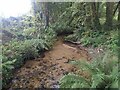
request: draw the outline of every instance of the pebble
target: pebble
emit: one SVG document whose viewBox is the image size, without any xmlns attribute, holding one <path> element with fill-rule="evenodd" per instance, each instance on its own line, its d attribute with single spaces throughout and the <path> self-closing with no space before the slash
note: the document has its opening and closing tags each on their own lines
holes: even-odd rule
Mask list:
<svg viewBox="0 0 120 90">
<path fill-rule="evenodd" d="M 55 70 L 56 68 L 57 67 L 52 67 L 52 70 Z"/>
<path fill-rule="evenodd" d="M 58 85 L 53 85 L 53 88 L 55 88 L 55 90 L 59 90 L 60 89 L 57 89 L 61 87 Z"/>
<path fill-rule="evenodd" d="M 64 73 L 63 71 L 63 75 L 66 75 L 70 72 L 65 71 Z"/>
<path fill-rule="evenodd" d="M 65 71 L 63 70 L 65 69 L 61 68 L 62 71 Z"/>
<path fill-rule="evenodd" d="M 51 77 L 48 79 L 55 80 L 54 77 Z"/>
<path fill-rule="evenodd" d="M 28 79 L 26 82 L 27 83 L 29 83 Z"/>
<path fill-rule="evenodd" d="M 12 80 L 12 83 L 16 83 L 18 81 L 16 80 Z"/>
<path fill-rule="evenodd" d="M 64 63 L 69 63 L 69 60 L 65 60 Z"/>
</svg>

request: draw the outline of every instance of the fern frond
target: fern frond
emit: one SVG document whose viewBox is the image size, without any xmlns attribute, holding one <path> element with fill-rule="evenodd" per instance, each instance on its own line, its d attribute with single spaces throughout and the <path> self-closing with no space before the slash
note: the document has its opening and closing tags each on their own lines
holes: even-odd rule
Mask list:
<svg viewBox="0 0 120 90">
<path fill-rule="evenodd" d="M 85 88 L 90 87 L 89 85 L 89 81 L 88 83 L 87 79 L 84 78 L 74 74 L 67 74 L 69 75 L 65 75 L 62 79 L 61 77 L 60 84 L 61 88 L 72 88 L 76 86 L 79 88 L 80 87 L 87 87 Z M 84 86 L 83 84 L 84 82 Z M 79 85 L 80 85 L 80 86 L 79 87 Z"/>
<path fill-rule="evenodd" d="M 84 77 L 83 77 L 76 75 L 72 74 L 66 75 L 64 78 L 63 77 L 61 82 L 63 86 L 61 87 L 68 87 L 69 85 L 69 88 L 76 88 L 74 87 L 80 88 L 84 88 L 88 87 L 93 88 L 118 88 L 118 79 L 120 75 L 120 72 L 118 72 L 118 61 L 115 57 L 114 59 L 112 58 L 113 56 L 111 58 L 111 54 L 108 53 L 108 54 L 103 57 L 97 58 L 94 60 L 93 60 L 90 62 L 84 60 L 83 62 L 83 60 L 79 61 L 75 62 L 77 61 L 72 61 L 71 63 L 80 67 L 80 69 L 85 70 L 92 76 L 90 78 L 89 76 L 89 81 Z"/>
<path fill-rule="evenodd" d="M 104 78 L 104 74 L 95 74 L 97 75 L 93 75 L 91 81 L 92 79 L 92 83 L 91 88 L 97 88 L 99 84 L 103 82 Z"/>
</svg>

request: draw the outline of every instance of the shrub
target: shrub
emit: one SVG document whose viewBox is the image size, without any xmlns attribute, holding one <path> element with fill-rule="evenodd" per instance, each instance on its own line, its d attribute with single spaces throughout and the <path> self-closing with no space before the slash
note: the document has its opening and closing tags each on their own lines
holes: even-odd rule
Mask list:
<svg viewBox="0 0 120 90">
<path fill-rule="evenodd" d="M 72 74 L 65 75 L 65 76 L 61 78 L 60 83 L 60 87 L 63 88 L 104 88 L 102 89 L 109 88 L 118 88 L 118 80 L 120 72 L 119 74 L 118 69 L 118 62 L 117 57 L 112 56 L 114 55 L 109 54 L 105 54 L 105 56 L 103 57 L 99 57 L 95 59 L 97 60 L 92 60 L 91 62 L 83 61 L 78 62 L 74 62 L 75 65 L 77 65 L 82 69 L 80 70 L 87 71 L 90 75 L 90 77 L 88 78 L 83 77 L 83 76 Z"/>
<path fill-rule="evenodd" d="M 58 35 L 62 34 L 66 34 L 73 33 L 74 29 L 66 24 L 66 23 L 63 22 L 59 23 L 61 22 L 54 24 L 52 27 L 57 34 Z"/>
<path fill-rule="evenodd" d="M 2 82 L 3 87 L 5 87 L 9 81 L 10 81 L 13 76 L 13 71 L 15 68 L 19 68 L 25 61 L 27 59 L 31 58 L 31 56 L 37 57 L 35 56 L 38 55 L 37 50 L 34 46 L 31 45 L 34 45 L 29 42 L 31 41 L 24 41 L 26 42 L 20 41 L 11 41 L 10 43 L 3 46 L 2 47 L 2 57 L 1 55 L 2 63 L 2 76 L 3 80 L 2 78 L 3 84 Z"/>
<path fill-rule="evenodd" d="M 86 32 L 84 28 L 81 28 L 79 29 L 75 31 L 74 30 L 74 34 L 70 35 L 66 37 L 65 36 L 65 41 L 72 41 L 76 42 L 74 41 L 78 42 L 82 42 L 80 43 L 84 46 L 90 47 L 89 46 L 97 47 L 101 47 L 101 46 L 110 50 L 114 52 L 116 52 L 118 49 L 117 42 L 118 44 L 118 32 L 116 31 L 111 31 L 107 32 L 103 31 L 99 31 L 87 30 Z"/>
<path fill-rule="evenodd" d="M 82 32 L 84 32 L 84 28 L 82 27 L 74 31 L 74 33 L 65 37 L 65 41 L 75 41 L 73 42 L 77 41 L 81 41 L 80 40 L 82 37 Z"/>
<path fill-rule="evenodd" d="M 75 35 L 73 34 L 68 36 L 67 36 L 63 39 L 66 41 L 73 41 L 73 42 L 77 41 L 77 39 Z"/>
<path fill-rule="evenodd" d="M 2 67 L 1 71 L 2 69 L 2 85 L 5 86 L 6 86 L 8 81 L 13 77 L 12 74 L 12 70 L 14 69 L 14 65 L 13 65 L 16 60 L 17 59 L 15 59 L 8 61 L 8 58 L 5 56 L 0 55 L 0 59 L 2 60 L 1 69 Z"/>
<path fill-rule="evenodd" d="M 35 38 L 38 31 L 35 27 L 31 27 L 31 28 L 24 29 L 22 34 L 25 38 L 26 36 L 26 39 L 30 39 Z"/>
<path fill-rule="evenodd" d="M 51 48 L 55 40 L 56 34 L 56 33 L 52 28 L 48 28 L 46 29 L 41 31 L 39 35 L 38 33 L 38 38 L 43 40 L 43 42 L 45 46 L 44 48 L 47 50 Z"/>
<path fill-rule="evenodd" d="M 3 80 L 3 86 L 4 88 L 13 76 L 13 71 L 16 67 L 17 68 L 21 67 L 26 60 L 33 59 L 39 56 L 40 53 L 45 50 L 49 50 L 52 46 L 54 41 L 54 39 L 56 35 L 56 33 L 50 28 L 47 29 L 40 32 L 42 33 L 39 33 L 37 37 L 34 37 L 34 39 L 25 40 L 21 41 L 18 41 L 15 39 L 11 41 L 10 42 L 3 45 L 2 46 L 2 56 L 0 56 L 0 59 L 2 59 L 2 64 L 3 70 L 2 68 L 3 77 L 2 82 Z"/>
<path fill-rule="evenodd" d="M 38 56 L 38 52 L 36 48 L 36 46 L 34 40 L 35 39 L 31 40 L 25 40 L 23 43 L 21 42 L 22 43 L 20 47 L 18 44 L 18 51 L 21 55 L 22 54 L 23 59 L 26 60 L 33 59 Z"/>
</svg>

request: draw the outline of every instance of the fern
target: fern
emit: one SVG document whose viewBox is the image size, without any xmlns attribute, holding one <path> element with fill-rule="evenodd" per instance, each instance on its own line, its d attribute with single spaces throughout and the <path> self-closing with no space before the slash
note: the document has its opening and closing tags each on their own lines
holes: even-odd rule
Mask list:
<svg viewBox="0 0 120 90">
<path fill-rule="evenodd" d="M 9 59 L 7 57 L 0 55 L 0 59 L 2 59 L 1 69 L 2 71 L 2 85 L 5 86 L 6 86 L 8 81 L 12 76 L 12 71 L 14 68 L 14 64 L 16 60 L 16 59 L 10 61 L 6 61 Z"/>
<path fill-rule="evenodd" d="M 80 88 L 81 87 L 82 88 L 87 87 L 91 87 L 89 85 L 89 81 L 88 83 L 87 79 L 84 78 L 74 74 L 69 74 L 67 75 L 62 78 L 61 77 L 60 83 L 62 88 Z"/>
<path fill-rule="evenodd" d="M 120 74 L 119 72 L 118 74 L 118 66 L 117 62 L 118 64 L 117 58 L 113 59 L 112 60 L 111 54 L 108 53 L 103 56 L 105 57 L 100 57 L 96 59 L 91 61 L 92 62 L 82 61 L 82 60 L 79 62 L 72 62 L 73 64 L 79 66 L 81 70 L 89 72 L 89 73 L 91 77 L 88 78 L 90 79 L 86 79 L 85 77 L 79 75 L 69 74 L 65 76 L 60 80 L 60 84 L 61 88 L 67 88 L 65 87 L 69 88 L 67 87 L 72 88 L 72 87 L 77 88 L 118 88 L 118 80 L 119 82 L 118 78 Z"/>
</svg>

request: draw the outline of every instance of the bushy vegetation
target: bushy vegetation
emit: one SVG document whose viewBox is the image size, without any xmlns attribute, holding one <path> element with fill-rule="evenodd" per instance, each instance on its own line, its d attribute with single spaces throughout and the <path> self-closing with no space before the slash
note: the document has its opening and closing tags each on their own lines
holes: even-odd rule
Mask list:
<svg viewBox="0 0 120 90">
<path fill-rule="evenodd" d="M 105 31 L 107 32 L 103 31 L 92 31 L 92 30 L 80 32 L 79 30 L 77 31 L 75 31 L 74 34 L 70 35 L 66 37 L 65 36 L 65 41 L 67 41 L 80 42 L 83 46 L 90 47 L 88 46 L 92 47 L 91 46 L 95 48 L 96 47 L 102 47 L 113 51 L 116 52 L 118 48 L 117 46 L 118 42 L 118 31 L 114 31 L 114 30 L 109 32 Z"/>
<path fill-rule="evenodd" d="M 119 77 L 120 73 L 118 71 L 118 58 L 113 56 L 112 54 L 108 54 L 108 53 L 103 56 L 101 56 L 96 58 L 96 59 L 89 62 L 84 60 L 85 61 L 75 62 L 70 62 L 73 63 L 73 64 L 78 66 L 82 72 L 88 72 L 86 73 L 90 76 L 88 77 L 87 78 L 78 74 L 79 75 L 74 74 L 70 74 L 66 75 L 65 76 L 61 78 L 60 83 L 60 87 L 63 88 L 103 88 L 103 89 L 107 88 L 111 89 L 109 88 L 118 88 Z"/>
<path fill-rule="evenodd" d="M 80 75 L 74 74 L 70 74 L 66 75 L 61 78 L 60 83 L 61 88 L 105 88 L 118 88 L 118 80 L 119 76 L 118 69 L 118 63 L 117 59 L 119 58 L 113 58 L 118 56 L 113 54 L 119 53 L 118 52 L 118 31 L 120 28 L 115 25 L 117 27 L 114 27 L 113 22 L 119 22 L 119 16 L 118 16 L 114 14 L 113 19 L 109 14 L 114 12 L 108 10 L 109 8 L 110 3 L 102 3 L 104 2 L 98 3 L 93 2 L 91 3 L 73 3 L 66 11 L 67 13 L 71 13 L 69 19 L 65 22 L 70 22 L 69 25 L 71 27 L 74 29 L 74 33 L 69 35 L 65 37 L 65 41 L 76 42 L 80 43 L 82 46 L 96 48 L 101 48 L 103 49 L 103 53 L 107 53 L 107 50 L 110 50 L 112 53 L 107 56 L 103 57 L 103 54 L 100 58 L 97 54 L 95 60 L 91 60 L 90 62 L 84 62 L 77 63 L 79 62 L 73 62 L 77 64 L 74 64 L 80 66 L 80 71 L 83 67 L 84 68 L 89 72 L 90 76 L 89 78 L 86 78 Z M 111 4 L 111 8 L 113 9 L 115 8 L 115 4 L 114 6 L 112 2 Z M 105 12 L 105 8 L 102 7 L 106 7 L 106 13 Z M 99 14 L 99 10 L 103 10 L 100 12 Z M 118 17 L 118 21 L 117 19 Z"/>
<path fill-rule="evenodd" d="M 0 55 L 0 59 L 2 59 L 2 65 L 1 63 L 2 73 L 3 87 L 6 87 L 8 83 L 13 76 L 13 73 L 15 69 L 21 67 L 25 62 L 27 60 L 33 59 L 39 57 L 42 52 L 43 54 L 43 51 L 49 50 L 51 49 L 57 35 L 61 35 L 69 34 L 69 35 L 65 37 L 65 41 L 79 42 L 82 46 L 87 47 L 97 48 L 99 47 L 103 48 L 103 53 L 108 53 L 105 51 L 109 50 L 112 51 L 112 53 L 100 57 L 96 56 L 97 57 L 96 59 L 89 62 L 75 62 L 74 61 L 75 65 L 80 66 L 80 70 L 83 68 L 85 70 L 90 74 L 89 78 L 86 78 L 82 76 L 74 74 L 70 74 L 66 75 L 62 78 L 60 82 L 61 88 L 117 88 L 118 86 L 118 62 L 116 56 L 117 55 L 113 55 L 113 52 L 117 53 L 118 48 L 118 30 L 120 29 L 119 25 L 120 19 L 120 7 L 117 7 L 118 3 L 98 2 L 78 2 L 80 3 L 72 2 L 65 3 L 63 2 L 48 2 L 44 3 L 37 1 L 39 0 L 33 0 L 35 1 L 32 6 L 33 6 L 32 10 L 33 10 L 32 16 L 28 16 L 24 15 L 19 17 L 11 17 L 6 19 L 2 19 L 0 22 L 1 29 L 6 32 L 3 34 L 7 33 L 8 38 L 11 38 L 9 42 L 6 42 L 1 45 L 2 49 L 2 55 Z M 2 33 L 0 36 L 2 39 Z M 118 11 L 114 11 L 117 10 L 118 8 Z"/>
<path fill-rule="evenodd" d="M 6 86 L 8 81 L 13 77 L 13 73 L 14 69 L 21 67 L 25 62 L 27 60 L 33 59 L 37 57 L 42 53 L 43 53 L 43 51 L 51 49 L 55 39 L 56 34 L 51 28 L 47 28 L 49 29 L 46 29 L 41 33 L 38 34 L 37 39 L 36 37 L 31 39 L 27 39 L 20 41 L 19 41 L 16 39 L 13 40 L 8 43 L 6 43 L 3 45 L 2 46 L 2 57 L 1 55 L 2 62 L 2 66 L 3 80 L 3 84 L 1 85 Z"/>
</svg>

